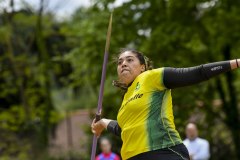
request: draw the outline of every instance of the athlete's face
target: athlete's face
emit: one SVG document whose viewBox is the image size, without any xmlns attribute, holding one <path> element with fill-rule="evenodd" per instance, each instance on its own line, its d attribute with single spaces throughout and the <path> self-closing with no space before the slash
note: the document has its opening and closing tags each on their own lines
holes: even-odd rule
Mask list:
<svg viewBox="0 0 240 160">
<path fill-rule="evenodd" d="M 139 59 L 137 58 L 135 54 L 130 51 L 125 51 L 119 56 L 118 61 L 118 65 L 117 69 L 119 80 L 127 85 L 128 85 L 140 74 L 145 70 L 145 65 L 140 63 Z"/>
</svg>

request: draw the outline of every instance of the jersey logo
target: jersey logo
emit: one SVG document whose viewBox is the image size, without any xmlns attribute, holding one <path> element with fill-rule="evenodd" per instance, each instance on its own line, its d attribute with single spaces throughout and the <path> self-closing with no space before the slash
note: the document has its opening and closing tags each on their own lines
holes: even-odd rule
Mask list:
<svg viewBox="0 0 240 160">
<path fill-rule="evenodd" d="M 135 91 L 137 91 L 141 88 L 140 87 L 139 81 L 136 86 Z"/>
<path fill-rule="evenodd" d="M 143 94 L 137 94 L 135 95 L 129 99 L 128 100 L 123 106 L 124 107 L 130 102 L 137 99 L 142 98 Z"/>
</svg>

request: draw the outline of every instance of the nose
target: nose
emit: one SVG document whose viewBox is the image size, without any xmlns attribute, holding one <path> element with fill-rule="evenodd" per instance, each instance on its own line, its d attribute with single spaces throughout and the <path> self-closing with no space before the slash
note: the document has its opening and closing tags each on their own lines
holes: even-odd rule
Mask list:
<svg viewBox="0 0 240 160">
<path fill-rule="evenodd" d="M 126 67 L 127 65 L 127 61 L 125 59 L 122 63 L 122 67 Z"/>
</svg>

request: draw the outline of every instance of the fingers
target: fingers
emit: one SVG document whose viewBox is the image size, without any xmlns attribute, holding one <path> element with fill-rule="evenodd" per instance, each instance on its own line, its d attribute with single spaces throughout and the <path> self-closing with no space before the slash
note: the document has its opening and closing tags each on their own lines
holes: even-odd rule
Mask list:
<svg viewBox="0 0 240 160">
<path fill-rule="evenodd" d="M 94 119 L 91 125 L 91 130 L 93 134 L 94 134 L 98 137 L 99 137 L 104 129 L 100 122 L 101 121 L 96 122 L 95 123 L 96 119 Z"/>
<path fill-rule="evenodd" d="M 91 127 L 92 133 L 95 134 L 96 133 L 95 128 L 95 118 L 92 122 Z"/>
<path fill-rule="evenodd" d="M 94 120 L 92 122 L 91 126 L 93 129 L 93 125 L 97 122 L 95 122 L 95 117 Z"/>
</svg>

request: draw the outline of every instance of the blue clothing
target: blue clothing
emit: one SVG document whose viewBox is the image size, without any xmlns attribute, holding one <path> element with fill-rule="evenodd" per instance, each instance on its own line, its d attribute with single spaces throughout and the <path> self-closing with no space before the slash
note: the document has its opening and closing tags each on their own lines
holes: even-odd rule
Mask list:
<svg viewBox="0 0 240 160">
<path fill-rule="evenodd" d="M 119 157 L 114 153 L 112 152 L 108 154 L 101 153 L 101 154 L 97 156 L 96 160 L 119 160 Z"/>
</svg>

